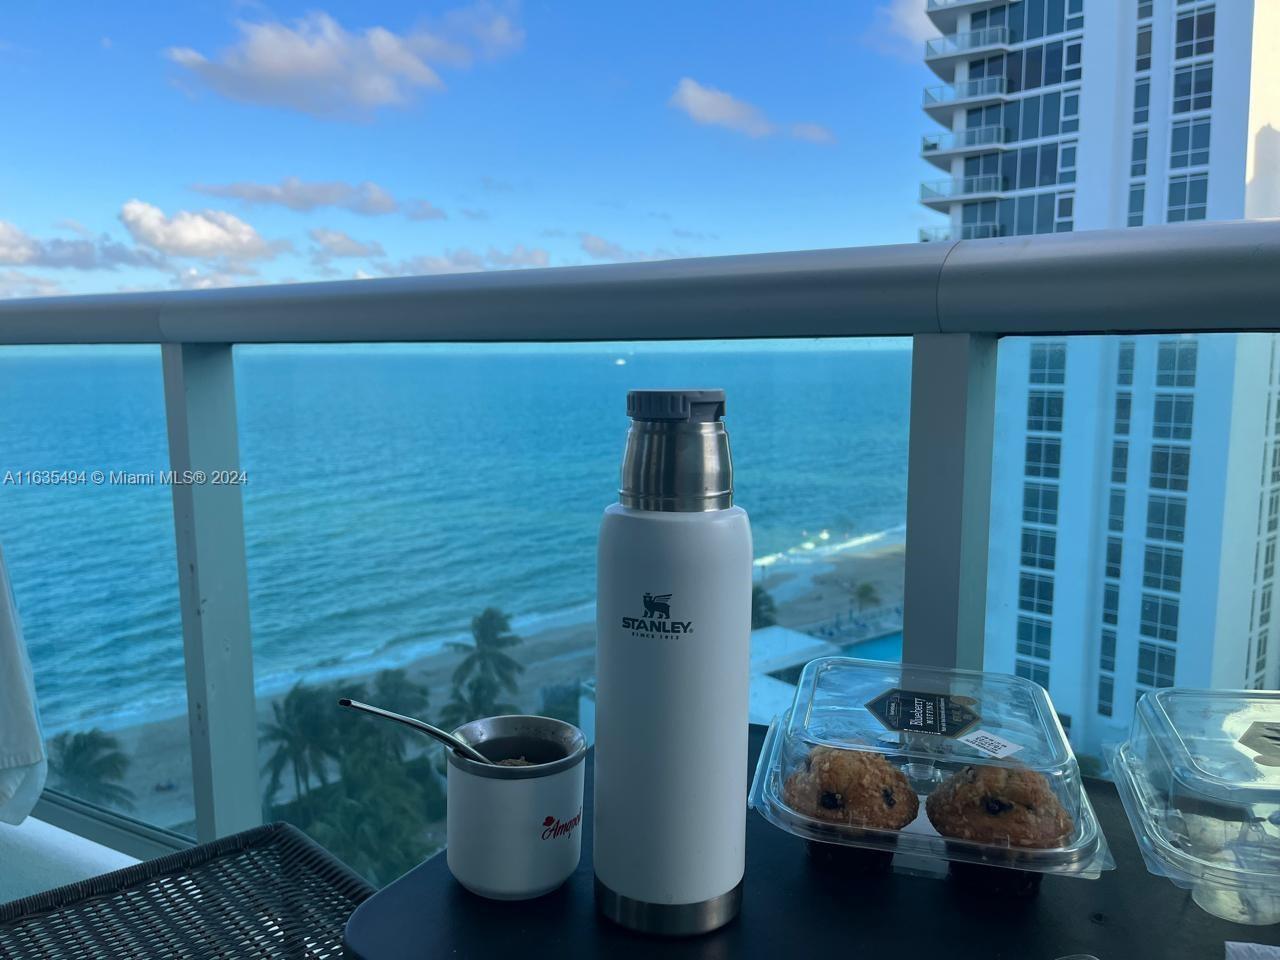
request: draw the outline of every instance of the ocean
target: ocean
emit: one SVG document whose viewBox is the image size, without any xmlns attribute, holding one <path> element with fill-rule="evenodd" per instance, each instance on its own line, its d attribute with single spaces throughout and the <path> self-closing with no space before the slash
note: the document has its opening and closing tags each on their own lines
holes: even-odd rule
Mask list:
<svg viewBox="0 0 1280 960">
<path fill-rule="evenodd" d="M 839 549 L 901 537 L 904 528 L 910 371 L 909 344 L 849 340 L 668 344 L 236 347 L 237 400 L 256 684 L 260 693 L 402 663 L 466 632 L 471 617 L 490 605 L 511 613 L 517 632 L 590 618 L 594 587 L 594 547 L 600 512 L 614 500 L 626 427 L 625 392 L 636 387 L 713 386 L 726 388 L 738 503 L 751 513 L 757 562 L 807 562 Z M 0 348 L 0 535 L 32 658 L 45 733 L 96 726 L 111 728 L 183 712 L 186 697 L 169 488 L 162 485 L 34 485 L 16 482 L 25 470 L 154 472 L 169 468 L 158 347 Z"/>
</svg>

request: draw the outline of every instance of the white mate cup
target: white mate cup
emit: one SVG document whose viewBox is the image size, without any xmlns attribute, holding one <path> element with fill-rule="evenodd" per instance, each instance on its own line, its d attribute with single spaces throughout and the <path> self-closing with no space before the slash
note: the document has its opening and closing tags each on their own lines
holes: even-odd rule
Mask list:
<svg viewBox="0 0 1280 960">
<path fill-rule="evenodd" d="M 586 740 L 579 728 L 563 721 L 539 716 L 500 716 L 472 721 L 453 733 L 494 761 L 523 758 L 531 765 L 485 765 L 449 751 L 447 778 L 447 862 L 453 876 L 468 890 L 485 897 L 504 900 L 529 899 L 551 892 L 564 883 L 575 870 L 580 860 Z"/>
</svg>

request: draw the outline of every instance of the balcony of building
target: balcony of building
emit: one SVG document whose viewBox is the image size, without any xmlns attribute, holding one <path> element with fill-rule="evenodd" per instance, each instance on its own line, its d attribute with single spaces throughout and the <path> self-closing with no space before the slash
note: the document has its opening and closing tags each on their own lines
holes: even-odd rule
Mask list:
<svg viewBox="0 0 1280 960">
<path fill-rule="evenodd" d="M 1010 34 L 1006 27 L 998 26 L 943 35 L 926 42 L 925 63 L 943 80 L 949 82 L 954 79 L 956 65 L 967 58 L 1005 51 L 1010 47 Z"/>
<path fill-rule="evenodd" d="M 951 204 L 962 201 L 999 198 L 1005 194 L 1006 190 L 1004 179 L 1000 174 L 989 174 L 954 178 L 923 182 L 920 189 L 920 201 L 931 208 L 944 211 L 950 209 Z"/>
<path fill-rule="evenodd" d="M 902 602 L 871 605 L 752 640 L 753 720 L 787 704 L 796 662 L 836 650 L 866 657 L 865 639 L 891 637 L 903 662 L 982 669 L 984 655 L 998 343 L 1005 338 L 1275 331 L 1275 278 L 1280 270 L 1280 221 L 1202 224 L 994 239 L 990 223 L 921 229 L 919 244 L 271 287 L 17 300 L 0 303 L 0 347 L 150 349 L 159 447 L 173 471 L 239 472 L 248 438 L 268 414 L 290 439 L 334 429 L 305 404 L 274 406 L 260 369 L 232 362 L 234 352 L 284 349 L 305 360 L 269 385 L 280 390 L 306 378 L 305 358 L 323 356 L 330 379 L 307 394 L 314 401 L 350 376 L 359 354 L 378 346 L 455 346 L 543 356 L 548 362 L 513 384 L 512 410 L 539 394 L 560 418 L 521 420 L 504 433 L 479 437 L 470 459 L 432 448 L 429 463 L 461 482 L 485 485 L 506 524 L 527 508 L 544 525 L 570 505 L 537 503 L 539 476 L 523 467 L 520 439 L 554 447 L 578 442 L 561 400 L 567 379 L 565 358 L 586 344 L 611 346 L 598 368 L 620 374 L 609 397 L 640 376 L 668 376 L 671 358 L 724 340 L 757 346 L 764 355 L 855 338 L 905 338 L 911 353 L 901 358 L 904 409 L 894 415 L 904 434 L 905 525 Z M 325 518 L 292 509 L 287 491 L 274 529 L 249 531 L 241 486 L 175 485 L 165 564 L 176 573 L 173 602 L 185 719 L 180 724 L 192 808 L 186 822 L 159 826 L 51 788 L 36 807 L 39 824 L 0 834 L 0 900 L 118 866 L 127 857 L 151 858 L 257 826 L 263 821 L 264 764 L 257 719 L 271 717 L 270 705 L 255 688 L 250 610 L 267 596 L 301 588 L 287 563 L 250 590 L 250 559 L 296 542 L 323 553 L 333 546 L 310 528 Z M 450 416 L 470 430 L 472 409 L 499 381 L 439 386 L 439 407 L 406 410 L 403 370 L 393 384 L 375 383 L 366 396 L 384 404 L 360 409 L 349 463 L 314 463 L 306 443 L 297 462 L 323 497 L 375 470 L 393 474 L 398 486 L 388 508 L 395 515 L 414 504 L 422 478 L 396 469 L 406 449 Z M 1001 194 L 998 176 L 981 176 L 926 183 L 921 198 L 932 208 Z M 367 531 L 355 514 L 337 519 L 355 547 L 330 564 L 340 568 L 394 530 Z M 585 674 L 569 684 L 580 724 L 588 725 L 595 688 Z M 328 616 L 367 600 L 306 594 Z M 771 403 L 795 382 L 754 377 Z M 93 395 L 104 412 L 85 429 L 110 421 L 110 395 Z M 797 471 L 785 464 L 755 482 L 765 486 Z M 796 549 L 800 554 L 823 550 L 824 530 Z M 391 575 L 380 567 L 355 571 L 355 580 Z M 466 572 L 450 580 L 450 591 L 471 590 Z M 1143 874 L 1125 878 L 1125 888 L 1158 881 Z M 844 370 L 833 382 L 839 392 L 858 374 Z M 1049 914 L 1062 901 L 1045 896 L 1036 908 Z M 7 536 L 31 535 L 8 517 Z M 658 360 L 641 375 L 635 357 Z M 458 537 L 475 536 L 467 523 L 457 523 Z M 874 356 L 862 373 L 888 366 Z M 77 378 L 97 361 L 80 358 Z"/>
<path fill-rule="evenodd" d="M 960 81 L 956 83 L 928 87 L 923 91 L 922 104 L 925 111 L 931 118 L 945 126 L 950 126 L 952 117 L 958 108 L 978 107 L 1003 102 L 1006 98 L 1006 81 L 1004 77 L 999 76 Z"/>
<path fill-rule="evenodd" d="M 1005 127 L 997 125 L 970 128 L 939 134 L 929 134 L 922 137 L 921 156 L 942 170 L 950 170 L 951 161 L 954 157 L 995 145 L 1003 144 L 1005 137 Z"/>
<path fill-rule="evenodd" d="M 925 243 L 934 242 L 944 242 L 949 241 L 953 238 L 954 230 L 951 225 L 942 225 L 944 226 L 925 227 L 919 228 L 918 233 L 919 242 Z"/>
<path fill-rule="evenodd" d="M 1006 0 L 927 0 L 926 11 L 932 23 L 943 34 L 953 33 L 957 30 L 961 16 L 1000 5 Z"/>
</svg>

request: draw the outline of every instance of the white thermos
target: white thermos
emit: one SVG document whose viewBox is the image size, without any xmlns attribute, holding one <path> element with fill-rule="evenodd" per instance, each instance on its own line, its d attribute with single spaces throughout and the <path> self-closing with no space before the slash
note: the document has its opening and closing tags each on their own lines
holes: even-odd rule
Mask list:
<svg viewBox="0 0 1280 960">
<path fill-rule="evenodd" d="M 598 546 L 596 735 L 594 849 L 596 903 L 604 915 L 630 929 L 680 936 L 713 930 L 732 920 L 740 908 L 744 875 L 752 545 L 747 513 L 732 503 L 732 472 L 722 390 L 654 390 L 629 392 L 626 409 L 632 421 L 625 450 L 619 502 L 605 510 Z"/>
</svg>

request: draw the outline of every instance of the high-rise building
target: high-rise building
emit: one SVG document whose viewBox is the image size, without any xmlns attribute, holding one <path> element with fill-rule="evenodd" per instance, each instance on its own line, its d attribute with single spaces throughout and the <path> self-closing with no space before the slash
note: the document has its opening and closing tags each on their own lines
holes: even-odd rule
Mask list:
<svg viewBox="0 0 1280 960">
<path fill-rule="evenodd" d="M 1004 340 L 999 359 L 986 644 L 986 667 L 1027 677 L 1047 686 L 1078 749 L 1091 754 L 1125 734 L 1137 696 L 1158 686 L 1273 687 L 1280 685 L 1280 641 L 1271 624 L 1280 518 L 1280 360 L 1274 335 Z M 949 176 L 921 186 L 921 203 L 949 215 L 950 223 L 920 237 L 971 239 L 1191 221 L 1280 215 L 1280 0 L 926 0 L 929 17 L 943 35 L 927 44 L 926 63 L 944 83 L 925 90 L 924 111 L 948 130 L 924 138 L 923 156 Z"/>
</svg>

